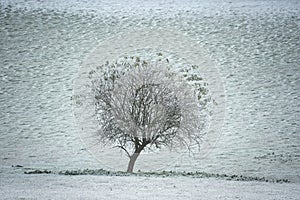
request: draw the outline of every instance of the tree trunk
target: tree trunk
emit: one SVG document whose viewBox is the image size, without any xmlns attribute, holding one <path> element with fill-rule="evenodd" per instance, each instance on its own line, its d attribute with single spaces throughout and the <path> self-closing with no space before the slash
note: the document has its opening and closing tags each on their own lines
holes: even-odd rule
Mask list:
<svg viewBox="0 0 300 200">
<path fill-rule="evenodd" d="M 127 170 L 128 173 L 132 173 L 133 171 L 134 165 L 140 153 L 134 153 L 134 154 L 130 156 L 130 159 Z"/>
<path fill-rule="evenodd" d="M 144 139 L 143 137 L 142 144 L 139 144 L 139 139 L 137 138 L 135 138 L 135 149 L 134 153 L 130 156 L 130 159 L 127 170 L 128 173 L 132 173 L 133 171 L 134 165 L 137 159 L 141 152 L 144 148 L 146 145 L 150 143 L 150 141 L 147 141 L 145 137 Z"/>
</svg>

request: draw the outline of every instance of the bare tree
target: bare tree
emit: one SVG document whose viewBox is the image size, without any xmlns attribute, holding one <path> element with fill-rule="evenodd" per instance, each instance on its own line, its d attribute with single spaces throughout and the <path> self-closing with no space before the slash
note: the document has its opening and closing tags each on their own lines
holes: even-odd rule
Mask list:
<svg viewBox="0 0 300 200">
<path fill-rule="evenodd" d="M 131 64 L 125 62 L 120 64 L 107 64 L 99 67 L 97 71 L 90 72 L 92 79 L 92 84 L 93 94 L 95 101 L 95 108 L 100 127 L 99 133 L 101 141 L 106 144 L 113 145 L 125 151 L 130 160 L 128 165 L 127 172 L 132 172 L 136 161 L 141 152 L 146 148 L 159 148 L 163 146 L 171 148 L 190 148 L 193 144 L 199 147 L 201 140 L 200 110 L 201 110 L 200 98 L 204 91 L 197 82 L 199 79 L 197 75 L 187 76 L 180 76 L 176 73 L 165 66 L 160 64 L 150 64 L 139 61 Z M 194 84 L 187 83 L 190 81 Z"/>
</svg>

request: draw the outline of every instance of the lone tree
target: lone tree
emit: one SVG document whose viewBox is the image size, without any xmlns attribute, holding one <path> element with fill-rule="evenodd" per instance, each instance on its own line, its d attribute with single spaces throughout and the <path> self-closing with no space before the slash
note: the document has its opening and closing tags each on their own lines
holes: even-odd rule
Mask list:
<svg viewBox="0 0 300 200">
<path fill-rule="evenodd" d="M 186 148 L 190 149 L 194 144 L 199 147 L 202 136 L 200 133 L 201 126 L 200 119 L 200 113 L 201 107 L 199 103 L 201 95 L 205 93 L 205 89 L 198 83 L 200 79 L 196 74 L 180 76 L 165 66 L 158 64 L 148 64 L 137 59 L 134 63 L 123 62 L 111 64 L 107 63 L 90 72 L 90 76 L 92 81 L 92 89 L 95 102 L 95 110 L 100 127 L 99 132 L 100 140 L 105 144 L 109 144 L 125 151 L 130 160 L 128 165 L 127 172 L 133 172 L 134 165 L 141 152 L 146 148 L 160 148 L 164 146 L 171 148 Z"/>
</svg>

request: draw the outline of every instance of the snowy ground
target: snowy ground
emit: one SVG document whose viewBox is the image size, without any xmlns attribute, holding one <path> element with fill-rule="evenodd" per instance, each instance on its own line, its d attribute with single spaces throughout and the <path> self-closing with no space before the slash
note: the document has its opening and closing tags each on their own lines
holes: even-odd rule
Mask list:
<svg viewBox="0 0 300 200">
<path fill-rule="evenodd" d="M 109 176 L 94 176 L 88 175 L 76 176 L 54 175 L 56 174 L 42 175 L 36 174 L 32 175 L 20 174 L 7 174 L 1 177 L 1 182 L 0 191 L 1 199 L 128 199 L 219 199 L 294 199 L 298 199 L 300 195 L 300 184 L 292 183 L 285 183 L 281 184 L 273 183 L 251 182 L 228 181 L 209 178 L 169 177 L 139 177 L 131 176 L 127 177 Z"/>
<path fill-rule="evenodd" d="M 31 0 L 0 0 L 0 173 L 0 199 L 300 199 L 300 136 L 299 132 L 300 94 L 300 70 L 299 54 L 300 50 L 299 1 L 295 0 L 270 1 L 236 0 L 220 1 L 188 0 L 183 3 L 179 0 L 161 0 L 145 1 L 142 6 L 139 0 L 92 0 L 88 1 L 68 0 L 35 1 Z M 27 175 L 10 167 L 14 165 L 21 165 L 27 168 L 51 169 L 88 168 L 112 168 L 121 162 L 122 158 L 105 159 L 87 153 L 92 149 L 82 143 L 73 118 L 73 110 L 70 100 L 72 95 L 73 81 L 83 60 L 97 44 L 116 34 L 132 31 L 137 28 L 166 29 L 180 31 L 195 41 L 195 46 L 199 43 L 215 61 L 226 86 L 226 119 L 219 142 L 205 159 L 192 159 L 188 162 L 184 162 L 184 156 L 174 160 L 169 154 L 158 162 L 153 162 L 144 154 L 137 162 L 136 169 L 147 170 L 139 165 L 147 160 L 147 165 L 158 170 L 203 171 L 213 173 L 289 179 L 292 183 L 241 182 L 207 178 L 199 179 L 187 177 L 146 177 L 90 176 L 66 176 L 54 174 Z M 127 160 L 124 165 L 120 165 L 122 169 L 126 168 Z M 180 45 L 180 41 L 169 45 Z M 190 53 L 190 47 L 183 52 Z M 95 157 L 103 163 L 96 162 Z"/>
</svg>

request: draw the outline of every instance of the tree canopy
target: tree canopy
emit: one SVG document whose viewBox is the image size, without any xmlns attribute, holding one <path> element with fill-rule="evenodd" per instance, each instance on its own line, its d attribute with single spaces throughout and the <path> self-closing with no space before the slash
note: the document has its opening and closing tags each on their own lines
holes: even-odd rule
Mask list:
<svg viewBox="0 0 300 200">
<path fill-rule="evenodd" d="M 190 73 L 190 69 L 177 72 L 170 68 L 167 63 L 149 63 L 138 58 L 132 58 L 135 62 L 124 62 L 111 64 L 107 63 L 90 72 L 91 84 L 95 106 L 96 115 L 99 122 L 99 136 L 102 143 L 123 149 L 130 159 L 127 170 L 128 172 L 132 172 L 136 159 L 145 148 L 160 148 L 164 146 L 171 148 L 185 148 L 189 149 L 192 145 L 200 146 L 202 136 L 201 131 L 201 119 L 200 115 L 201 107 L 201 97 L 207 92 L 206 88 L 201 85 L 201 79 L 198 74 Z"/>
</svg>

